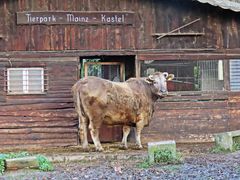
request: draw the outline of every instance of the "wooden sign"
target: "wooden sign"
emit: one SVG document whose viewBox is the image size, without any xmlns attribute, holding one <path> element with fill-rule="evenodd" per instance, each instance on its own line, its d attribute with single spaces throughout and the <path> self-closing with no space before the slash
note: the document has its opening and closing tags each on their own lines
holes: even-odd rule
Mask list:
<svg viewBox="0 0 240 180">
<path fill-rule="evenodd" d="M 84 11 L 75 11 L 71 12 L 61 11 L 34 11 L 32 12 L 17 12 L 17 23 L 18 25 L 25 24 L 31 24 L 29 25 L 40 24 L 50 25 L 61 24 L 71 24 L 92 25 L 105 24 L 116 25 L 130 25 L 134 23 L 134 13 L 132 12 L 119 12 L 113 11 L 109 12 L 89 11 L 88 12 Z"/>
</svg>

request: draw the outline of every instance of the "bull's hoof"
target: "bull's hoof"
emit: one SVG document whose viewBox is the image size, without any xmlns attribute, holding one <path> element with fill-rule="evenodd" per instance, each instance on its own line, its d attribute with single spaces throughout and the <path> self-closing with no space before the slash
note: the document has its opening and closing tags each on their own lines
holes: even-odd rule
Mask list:
<svg viewBox="0 0 240 180">
<path fill-rule="evenodd" d="M 123 150 L 127 150 L 129 148 L 123 144 L 122 143 L 119 147 L 119 149 Z"/>
<path fill-rule="evenodd" d="M 90 148 L 83 148 L 83 152 L 89 152 L 90 150 Z"/>
<path fill-rule="evenodd" d="M 83 151 L 86 152 L 90 151 L 90 149 L 87 143 L 87 145 L 82 144 Z"/>
<path fill-rule="evenodd" d="M 103 152 L 104 150 L 101 146 L 100 148 L 96 148 L 96 151 L 99 152 Z"/>
<path fill-rule="evenodd" d="M 90 148 L 88 147 L 82 147 L 84 153 L 85 152 L 89 152 L 90 150 Z"/>
<path fill-rule="evenodd" d="M 141 145 L 136 144 L 134 148 L 136 150 L 142 150 L 143 148 L 143 146 Z"/>
</svg>

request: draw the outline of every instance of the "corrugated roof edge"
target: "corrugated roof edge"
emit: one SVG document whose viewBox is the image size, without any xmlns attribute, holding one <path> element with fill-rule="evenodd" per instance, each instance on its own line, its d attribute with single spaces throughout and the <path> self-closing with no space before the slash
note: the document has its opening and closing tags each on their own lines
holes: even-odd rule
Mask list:
<svg viewBox="0 0 240 180">
<path fill-rule="evenodd" d="M 224 9 L 229 9 L 236 12 L 240 12 L 240 2 L 233 1 L 229 0 L 196 0 L 202 3 L 208 3 L 214 6 L 218 6 Z"/>
</svg>

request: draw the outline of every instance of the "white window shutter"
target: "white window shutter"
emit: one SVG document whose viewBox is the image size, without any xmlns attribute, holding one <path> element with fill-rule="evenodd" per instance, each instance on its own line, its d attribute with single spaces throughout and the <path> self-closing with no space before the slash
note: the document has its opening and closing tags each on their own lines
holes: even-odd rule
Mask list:
<svg viewBox="0 0 240 180">
<path fill-rule="evenodd" d="M 234 60 L 230 60 L 230 87 L 231 91 L 240 91 L 240 59 L 236 60 L 238 59 Z"/>
</svg>

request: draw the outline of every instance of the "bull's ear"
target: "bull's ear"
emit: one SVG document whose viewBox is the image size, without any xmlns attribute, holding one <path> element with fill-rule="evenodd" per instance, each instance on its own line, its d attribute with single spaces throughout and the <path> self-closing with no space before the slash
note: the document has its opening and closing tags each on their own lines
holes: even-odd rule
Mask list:
<svg viewBox="0 0 240 180">
<path fill-rule="evenodd" d="M 174 74 L 168 74 L 168 76 L 166 78 L 167 81 L 172 81 L 170 80 L 174 79 Z"/>
<path fill-rule="evenodd" d="M 145 80 L 147 83 L 152 84 L 153 84 L 155 80 L 154 79 L 153 75 L 149 75 Z"/>
</svg>

